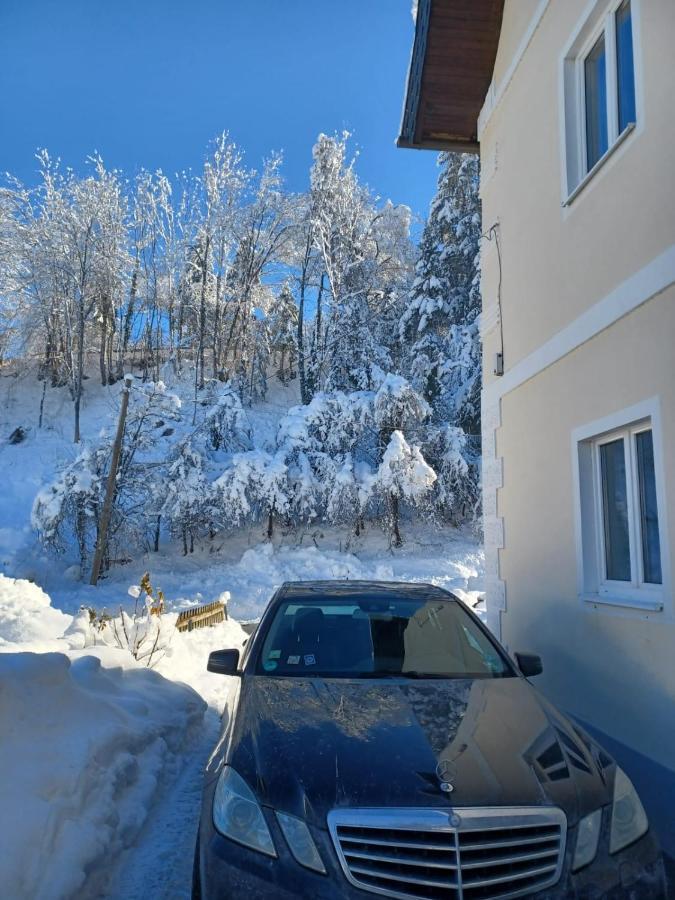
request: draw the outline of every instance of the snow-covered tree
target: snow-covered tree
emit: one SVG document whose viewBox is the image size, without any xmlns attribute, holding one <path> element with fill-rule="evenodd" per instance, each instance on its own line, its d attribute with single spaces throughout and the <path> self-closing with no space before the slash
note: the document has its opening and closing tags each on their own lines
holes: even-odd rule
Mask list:
<svg viewBox="0 0 675 900">
<path fill-rule="evenodd" d="M 104 449 L 91 450 L 85 447 L 72 462 L 63 469 L 51 483 L 43 487 L 38 493 L 33 504 L 31 522 L 45 544 L 58 551 L 66 550 L 74 538 L 78 548 L 82 572 L 95 545 L 105 486 L 105 470 L 108 455 Z"/>
<path fill-rule="evenodd" d="M 213 392 L 209 398 L 209 405 L 198 431 L 205 435 L 208 447 L 214 451 L 225 450 L 233 451 L 248 449 L 249 442 L 248 429 L 244 410 L 239 396 L 230 383 L 222 385 L 218 382 L 212 382 Z"/>
<path fill-rule="evenodd" d="M 296 376 L 295 367 L 297 359 L 298 309 L 288 283 L 285 282 L 280 293 L 274 300 L 270 308 L 268 317 L 269 339 L 269 348 L 274 355 L 274 361 L 277 377 L 283 384 L 287 384 Z"/>
<path fill-rule="evenodd" d="M 96 540 L 97 517 L 110 459 L 112 433 L 80 436 L 80 407 L 92 370 L 108 388 L 129 369 L 139 373 L 131 393 L 104 565 L 126 557 L 129 546 L 158 547 L 162 533 L 181 539 L 188 553 L 197 538 L 264 521 L 271 537 L 278 522 L 291 527 L 322 520 L 361 529 L 366 519 L 386 514 L 397 544 L 406 518 L 429 503 L 443 519 L 460 522 L 477 510 L 480 365 L 477 322 L 480 210 L 477 195 L 478 163 L 474 157 L 442 155 L 438 191 L 423 235 L 417 267 L 410 237 L 410 209 L 379 200 L 359 179 L 347 135 L 318 135 L 307 192 L 293 196 L 283 186 L 280 156 L 274 156 L 257 172 L 247 167 L 239 150 L 224 133 L 210 146 L 202 171 L 173 177 L 142 171 L 129 182 L 94 158 L 85 174 L 63 169 L 41 154 L 41 182 L 33 189 L 7 178 L 0 186 L 0 358 L 9 356 L 17 370 L 35 356 L 44 391 L 70 389 L 76 413 L 76 436 L 87 440 L 85 449 L 36 500 L 35 521 L 47 543 L 78 543 L 83 566 Z M 276 434 L 261 437 L 252 408 L 263 396 L 272 375 L 288 385 L 295 377 L 301 402 L 281 417 Z M 184 406 L 160 383 L 176 378 Z"/>
<path fill-rule="evenodd" d="M 388 443 L 391 432 L 395 430 L 403 430 L 423 421 L 431 415 L 431 408 L 422 396 L 416 392 L 407 380 L 401 376 L 388 374 L 375 395 L 373 404 L 375 423 L 385 437 L 385 442 Z"/>
<path fill-rule="evenodd" d="M 162 470 L 166 455 L 166 439 L 174 431 L 166 422 L 178 420 L 180 413 L 180 400 L 161 383 L 147 383 L 132 390 L 115 484 L 111 517 L 103 559 L 103 572 L 109 567 L 118 549 L 123 559 L 129 547 L 143 545 L 149 548 L 157 526 L 157 516 L 161 514 L 161 505 L 156 499 L 166 486 L 165 474 Z M 74 536 L 78 547 L 82 571 L 92 554 L 98 537 L 98 526 L 112 454 L 113 434 L 103 430 L 95 443 L 89 445 L 46 486 L 38 493 L 33 506 L 32 523 L 46 545 L 65 550 Z"/>
<path fill-rule="evenodd" d="M 313 151 L 314 162 L 311 174 L 312 234 L 325 280 L 321 281 L 317 298 L 317 328 L 312 348 L 312 381 L 317 387 L 332 390 L 365 390 L 377 387 L 393 362 L 387 345 L 392 343 L 382 331 L 383 314 L 391 304 L 395 275 L 406 269 L 407 218 L 400 215 L 392 215 L 392 207 L 378 212 L 374 199 L 357 178 L 353 159 L 348 162 L 348 133 L 339 137 L 319 136 Z"/>
<path fill-rule="evenodd" d="M 194 550 L 194 539 L 210 522 L 213 515 L 213 502 L 209 482 L 206 476 L 203 457 L 190 440 L 186 440 L 179 445 L 173 460 L 168 467 L 163 483 L 164 498 L 160 508 L 160 514 L 167 523 L 172 534 L 181 537 L 184 555 Z"/>
<path fill-rule="evenodd" d="M 432 427 L 427 434 L 424 445 L 425 457 L 436 473 L 437 479 L 434 489 L 434 502 L 437 512 L 444 518 L 458 524 L 464 521 L 475 523 L 479 520 L 479 501 L 480 495 L 479 468 L 475 450 L 471 446 L 471 439 L 461 427 L 443 424 L 437 427 Z"/>
<path fill-rule="evenodd" d="M 480 352 L 477 322 L 480 311 L 479 275 L 479 249 L 481 233 L 480 199 L 478 194 L 479 164 L 476 155 L 444 153 L 439 156 L 440 171 L 437 190 L 422 237 L 420 252 L 408 306 L 401 318 L 400 332 L 407 364 L 415 386 L 433 407 L 438 419 L 449 421 L 473 434 L 480 433 Z"/>
<path fill-rule="evenodd" d="M 247 522 L 256 522 L 265 519 L 267 523 L 267 537 L 272 538 L 275 520 L 286 515 L 289 509 L 288 468 L 283 453 L 272 454 L 262 450 L 252 450 L 242 453 L 234 454 L 230 464 L 214 483 L 215 500 L 224 524 L 231 526 Z"/>
<path fill-rule="evenodd" d="M 402 540 L 400 525 L 401 504 L 406 503 L 412 506 L 418 506 L 429 493 L 436 479 L 436 473 L 426 462 L 418 446 L 410 446 L 401 431 L 395 430 L 391 436 L 377 471 L 373 474 L 370 486 L 371 493 L 382 498 L 391 529 L 394 546 L 401 546 Z"/>
<path fill-rule="evenodd" d="M 347 524 L 354 526 L 357 536 L 360 531 L 366 505 L 369 499 L 369 493 L 372 479 L 367 478 L 369 474 L 363 471 L 368 465 L 362 462 L 360 474 L 359 466 L 355 464 L 351 453 L 346 453 L 343 457 L 333 462 L 330 473 L 330 477 L 325 480 L 328 486 L 326 506 L 326 516 L 329 522 L 342 525 Z"/>
</svg>

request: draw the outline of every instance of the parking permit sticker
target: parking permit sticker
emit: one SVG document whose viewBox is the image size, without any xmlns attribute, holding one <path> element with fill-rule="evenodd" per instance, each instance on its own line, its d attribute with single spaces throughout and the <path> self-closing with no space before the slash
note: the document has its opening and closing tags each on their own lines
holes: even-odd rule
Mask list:
<svg viewBox="0 0 675 900">
<path fill-rule="evenodd" d="M 273 650 L 269 652 L 268 657 L 271 660 L 278 660 L 281 656 L 281 650 Z"/>
<path fill-rule="evenodd" d="M 277 668 L 278 664 L 276 661 L 273 661 L 269 660 L 264 662 L 263 667 L 266 671 L 273 671 Z"/>
<path fill-rule="evenodd" d="M 313 654 L 309 654 L 304 656 L 304 661 L 305 665 L 309 666 L 311 665 L 315 665 L 316 663 L 315 655 Z"/>
<path fill-rule="evenodd" d="M 299 664 L 300 660 L 300 656 L 298 655 L 292 655 L 287 658 L 287 664 L 292 665 L 294 665 Z"/>
</svg>

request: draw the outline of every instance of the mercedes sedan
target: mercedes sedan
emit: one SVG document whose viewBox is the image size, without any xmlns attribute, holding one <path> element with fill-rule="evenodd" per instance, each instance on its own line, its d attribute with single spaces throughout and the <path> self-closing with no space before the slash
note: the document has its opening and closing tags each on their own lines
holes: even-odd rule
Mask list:
<svg viewBox="0 0 675 900">
<path fill-rule="evenodd" d="M 193 897 L 205 900 L 271 898 L 361 898 L 376 895 L 404 900 L 496 900 L 500 898 L 666 898 L 662 858 L 641 803 L 628 777 L 595 742 L 548 703 L 527 680 L 542 670 L 538 656 L 516 653 L 513 660 L 461 601 L 438 587 L 419 584 L 356 582 L 301 582 L 284 584 L 271 601 L 241 658 L 235 649 L 210 654 L 208 670 L 237 676 L 238 681 L 223 718 L 223 731 L 207 767 L 194 871 Z"/>
</svg>

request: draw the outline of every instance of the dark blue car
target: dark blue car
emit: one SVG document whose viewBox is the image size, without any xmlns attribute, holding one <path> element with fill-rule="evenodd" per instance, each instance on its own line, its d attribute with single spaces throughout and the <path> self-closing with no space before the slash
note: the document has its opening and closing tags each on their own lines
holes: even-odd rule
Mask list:
<svg viewBox="0 0 675 900">
<path fill-rule="evenodd" d="M 195 861 L 193 895 L 208 900 L 227 898 L 363 898 L 372 895 L 429 900 L 496 900 L 500 898 L 666 898 L 662 859 L 638 796 L 626 775 L 600 747 L 556 710 L 525 679 L 541 671 L 539 657 L 516 653 L 515 663 L 462 602 L 437 587 L 419 584 L 355 582 L 287 582 L 275 595 L 240 660 L 236 649 L 211 654 L 209 670 L 238 675 L 239 683 L 223 721 L 223 732 L 207 768 Z"/>
</svg>

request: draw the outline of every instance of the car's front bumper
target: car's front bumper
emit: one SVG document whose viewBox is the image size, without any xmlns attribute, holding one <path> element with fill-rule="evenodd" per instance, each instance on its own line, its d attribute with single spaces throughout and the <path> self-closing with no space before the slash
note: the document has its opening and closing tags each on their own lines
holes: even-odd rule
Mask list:
<svg viewBox="0 0 675 900">
<path fill-rule="evenodd" d="M 353 887 L 347 880 L 340 866 L 328 832 L 317 828 L 311 828 L 312 834 L 327 871 L 326 875 L 318 874 L 299 865 L 291 855 L 284 838 L 273 816 L 267 812 L 266 816 L 279 856 L 275 859 L 244 847 L 219 835 L 214 829 L 210 819 L 203 820 L 200 830 L 199 868 L 202 900 L 297 900 L 301 897 L 316 900 L 366 900 L 379 895 Z M 650 831 L 637 842 L 614 856 L 608 854 L 606 828 L 595 861 L 577 873 L 571 871 L 573 851 L 576 841 L 576 828 L 569 829 L 563 874 L 557 884 L 543 891 L 528 896 L 533 900 L 667 900 L 663 861 L 655 838 Z"/>
</svg>

